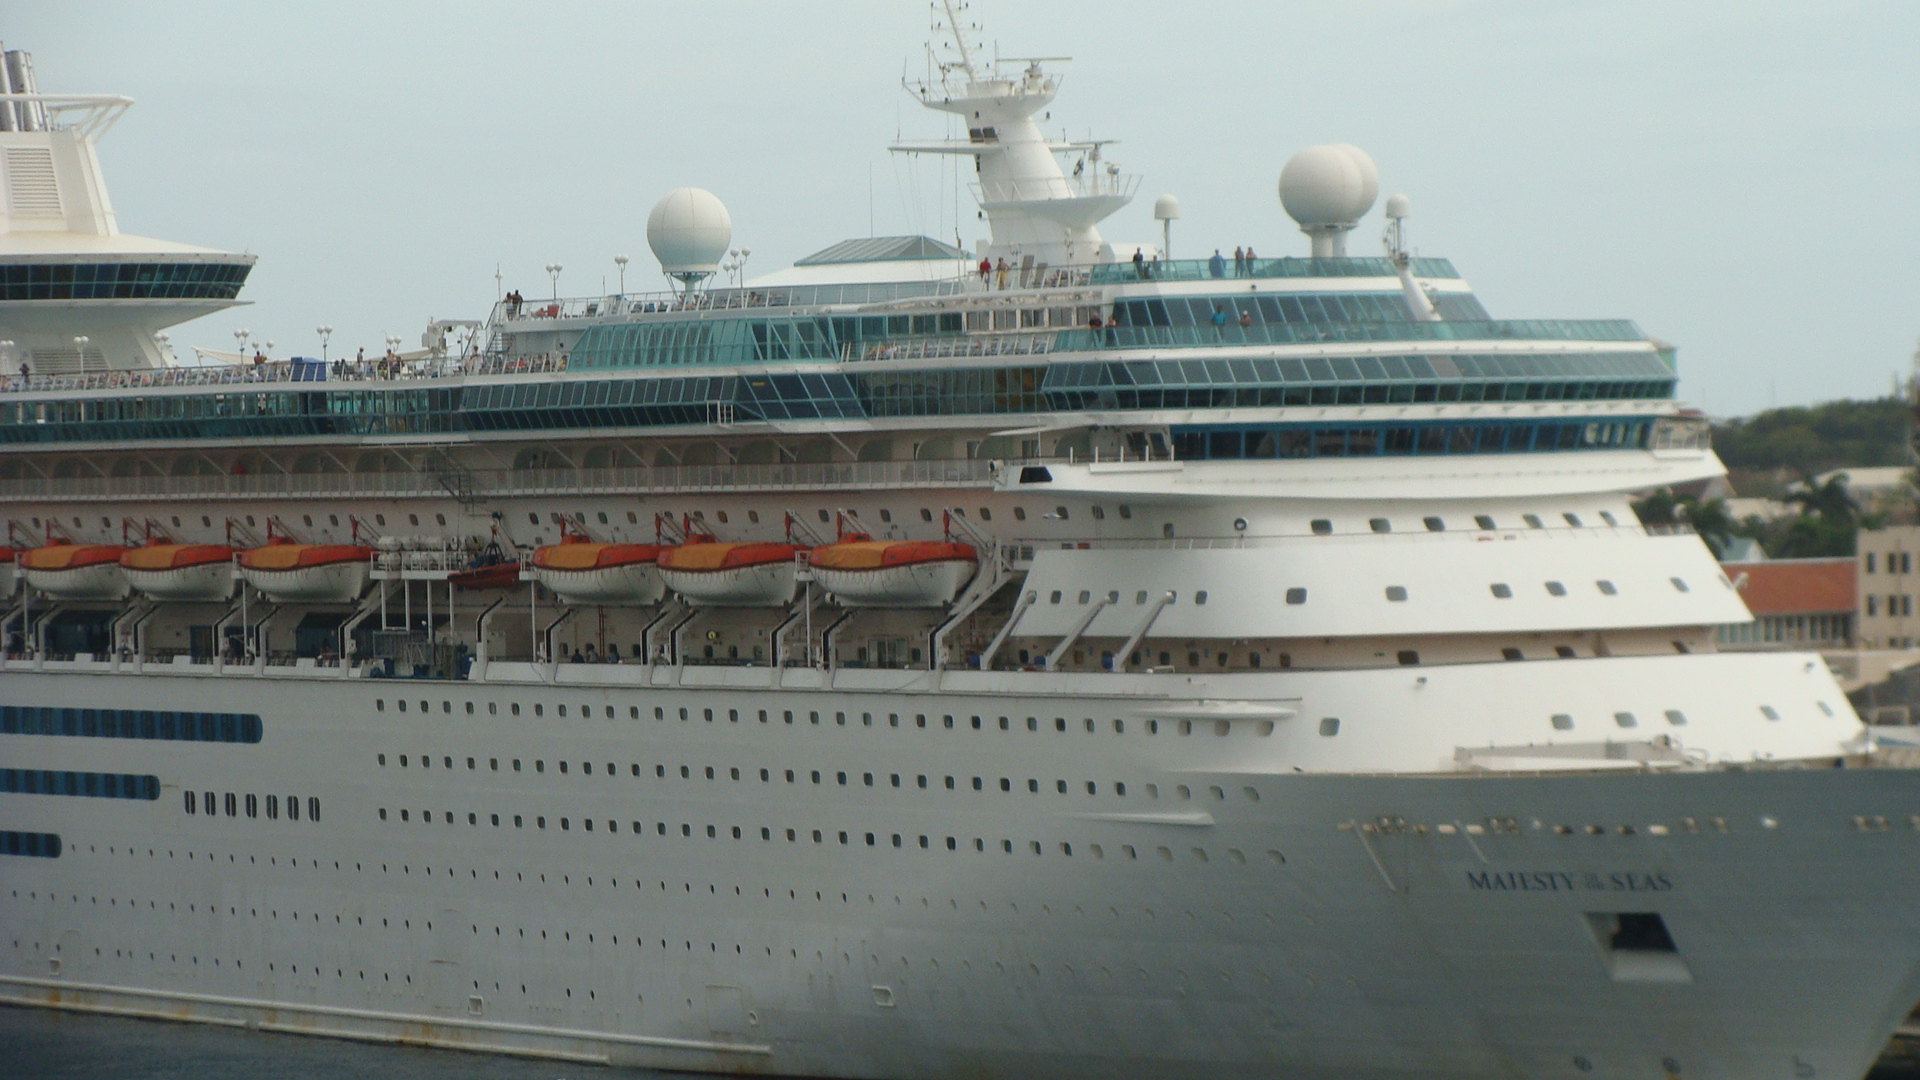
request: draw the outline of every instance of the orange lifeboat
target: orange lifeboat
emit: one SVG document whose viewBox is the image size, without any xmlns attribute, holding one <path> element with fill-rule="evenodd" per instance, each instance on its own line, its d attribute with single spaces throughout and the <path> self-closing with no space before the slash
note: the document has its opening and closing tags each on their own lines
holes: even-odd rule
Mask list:
<svg viewBox="0 0 1920 1080">
<path fill-rule="evenodd" d="M 666 589 L 657 562 L 665 548 L 655 544 L 599 543 L 569 534 L 559 544 L 540 547 L 531 555 L 531 577 L 550 588 L 563 602 L 589 604 L 653 604 L 663 598 Z"/>
<path fill-rule="evenodd" d="M 127 549 L 118 545 L 66 544 L 49 545 L 26 550 L 20 557 L 21 571 L 27 583 L 52 598 L 62 600 L 120 600 L 128 594 L 129 584 L 119 564 L 120 557 Z"/>
<path fill-rule="evenodd" d="M 692 542 L 664 549 L 657 560 L 664 583 L 694 605 L 737 607 L 777 607 L 792 603 L 797 587 L 796 557 L 808 549 L 787 542 L 716 542 L 710 537 L 695 537 Z"/>
<path fill-rule="evenodd" d="M 223 601 L 231 597 L 236 580 L 232 558 L 236 549 L 226 545 L 200 544 L 149 543 L 143 546 L 125 551 L 117 561 L 132 587 L 155 600 L 189 602 Z"/>
<path fill-rule="evenodd" d="M 950 541 L 876 541 L 861 532 L 845 535 L 839 542 L 812 549 L 808 559 L 814 579 L 845 607 L 937 607 L 951 603 L 978 568 L 978 555 L 971 545 Z"/>
<path fill-rule="evenodd" d="M 243 551 L 239 559 L 240 571 L 245 580 L 272 600 L 286 602 L 350 602 L 358 599 L 366 590 L 373 551 L 370 547 L 347 544 L 302 544 L 277 536 L 264 546 Z"/>
</svg>

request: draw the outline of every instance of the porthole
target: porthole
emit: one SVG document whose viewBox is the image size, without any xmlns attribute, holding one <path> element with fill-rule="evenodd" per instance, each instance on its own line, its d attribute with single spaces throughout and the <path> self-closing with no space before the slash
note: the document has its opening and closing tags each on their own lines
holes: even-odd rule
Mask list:
<svg viewBox="0 0 1920 1080">
<path fill-rule="evenodd" d="M 1581 519 L 1575 514 L 1571 512 L 1563 513 L 1563 518 L 1569 526 L 1577 528 L 1582 526 Z"/>
<path fill-rule="evenodd" d="M 1423 519 L 1423 524 L 1428 531 L 1435 532 L 1441 532 L 1445 530 L 1445 522 L 1441 517 L 1435 516 L 1428 516 Z"/>
<path fill-rule="evenodd" d="M 1207 590 L 1197 590 L 1194 595 L 1194 603 L 1197 605 L 1204 605 L 1208 602 L 1209 594 Z"/>
<path fill-rule="evenodd" d="M 1014 517 L 1018 521 L 1023 521 L 1027 520 L 1027 514 L 1025 508 L 1017 505 L 1013 510 Z"/>
<path fill-rule="evenodd" d="M 1551 722 L 1552 726 L 1555 730 L 1564 731 L 1572 730 L 1574 726 L 1574 721 L 1571 714 L 1556 714 L 1551 717 Z"/>
<path fill-rule="evenodd" d="M 933 518 L 932 511 L 928 508 L 920 508 L 919 513 L 923 522 L 931 522 Z"/>
<path fill-rule="evenodd" d="M 1293 587 L 1287 589 L 1285 595 L 1285 602 L 1290 605 L 1300 605 L 1305 603 L 1307 599 L 1307 589 L 1303 587 Z"/>
<path fill-rule="evenodd" d="M 1613 715 L 1617 725 L 1622 728 L 1633 728 L 1637 727 L 1637 719 L 1633 713 L 1629 712 L 1617 712 Z"/>
<path fill-rule="evenodd" d="M 1318 731 L 1322 737 L 1336 737 L 1340 729 L 1340 719 L 1331 717 L 1319 720 Z"/>
<path fill-rule="evenodd" d="M 1510 585 L 1503 583 L 1491 583 L 1490 590 L 1494 597 L 1504 599 L 1511 598 L 1513 594 Z"/>
<path fill-rule="evenodd" d="M 1233 527 L 1236 532 L 1244 532 L 1248 527 L 1248 521 L 1244 518 L 1236 518 L 1233 522 Z"/>
<path fill-rule="evenodd" d="M 1545 589 L 1549 595 L 1557 597 L 1563 597 L 1567 595 L 1567 591 L 1563 583 L 1556 581 L 1549 581 L 1545 583 Z"/>
<path fill-rule="evenodd" d="M 1522 516 L 1524 522 L 1530 529 L 1541 529 L 1545 527 L 1541 519 L 1538 515 L 1529 513 Z"/>
<path fill-rule="evenodd" d="M 1677 591 L 1684 593 L 1690 592 L 1689 586 L 1683 579 L 1676 576 L 1671 578 L 1670 581 Z"/>
<path fill-rule="evenodd" d="M 1383 518 L 1371 518 L 1369 521 L 1369 527 L 1375 533 L 1389 533 L 1391 530 L 1391 523 L 1389 519 Z"/>
<path fill-rule="evenodd" d="M 1617 595 L 1618 591 L 1616 587 L 1611 581 L 1605 579 L 1596 581 L 1596 585 L 1599 591 L 1604 595 L 1610 596 Z"/>
<path fill-rule="evenodd" d="M 1477 527 L 1483 530 L 1494 530 L 1496 527 L 1494 520 L 1490 515 L 1476 515 L 1474 519 Z"/>
<path fill-rule="evenodd" d="M 1395 585 L 1386 587 L 1385 592 L 1386 599 L 1392 602 L 1403 602 L 1407 600 L 1408 596 L 1407 589 L 1403 586 Z"/>
<path fill-rule="evenodd" d="M 1683 726 L 1687 723 L 1687 719 L 1685 715 L 1682 711 L 1675 709 L 1670 709 L 1665 711 L 1665 717 L 1671 725 L 1678 726 Z"/>
<path fill-rule="evenodd" d="M 1765 718 L 1770 721 L 1777 721 L 1781 718 L 1779 713 L 1772 705 L 1760 705 L 1760 711 Z"/>
</svg>

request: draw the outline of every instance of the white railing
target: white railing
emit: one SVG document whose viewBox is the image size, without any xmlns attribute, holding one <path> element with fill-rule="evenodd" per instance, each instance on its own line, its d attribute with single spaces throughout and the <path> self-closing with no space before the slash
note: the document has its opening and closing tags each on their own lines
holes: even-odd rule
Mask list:
<svg viewBox="0 0 1920 1080">
<path fill-rule="evenodd" d="M 928 461 L 695 465 L 588 469 L 476 470 L 457 476 L 427 472 L 205 475 L 169 477 L 39 478 L 0 480 L 0 501 L 230 498 L 357 497 L 451 497 L 450 485 L 463 487 L 470 498 L 508 497 L 538 494 L 680 492 L 907 487 L 986 486 L 992 480 L 991 462 L 983 460 L 957 459 Z"/>
</svg>

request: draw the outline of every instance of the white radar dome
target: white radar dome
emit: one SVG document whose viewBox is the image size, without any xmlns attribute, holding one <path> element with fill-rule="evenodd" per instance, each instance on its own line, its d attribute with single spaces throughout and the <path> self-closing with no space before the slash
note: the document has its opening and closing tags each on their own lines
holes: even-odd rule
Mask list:
<svg viewBox="0 0 1920 1080">
<path fill-rule="evenodd" d="M 730 215 L 719 199 L 707 190 L 683 186 L 671 192 L 654 205 L 648 218 L 647 237 L 649 245 L 666 274 L 714 274 L 731 241 Z"/>
<path fill-rule="evenodd" d="M 1410 217 L 1410 201 L 1405 194 L 1396 194 L 1388 198 L 1384 204 L 1383 211 L 1385 217 L 1396 220 L 1403 219 Z"/>
<path fill-rule="evenodd" d="M 1156 199 L 1153 208 L 1153 216 L 1155 220 L 1167 221 L 1180 219 L 1180 208 L 1177 198 L 1170 194 L 1163 194 Z"/>
<path fill-rule="evenodd" d="M 1328 144 L 1305 148 L 1294 155 L 1282 169 L 1278 187 L 1280 200 L 1287 213 L 1303 227 L 1339 225 L 1351 225 L 1370 209 L 1378 193 L 1378 171 L 1371 158 L 1358 148 L 1345 144 Z"/>
</svg>

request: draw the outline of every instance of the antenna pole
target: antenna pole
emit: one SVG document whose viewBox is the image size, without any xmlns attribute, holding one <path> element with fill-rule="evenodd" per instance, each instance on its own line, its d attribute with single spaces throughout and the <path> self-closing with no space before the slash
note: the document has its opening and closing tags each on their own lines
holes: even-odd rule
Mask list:
<svg viewBox="0 0 1920 1080">
<path fill-rule="evenodd" d="M 971 50 L 960 25 L 954 0 L 942 0 L 949 26 L 953 33 L 956 47 L 963 67 L 971 81 L 977 81 L 977 75 Z"/>
</svg>

